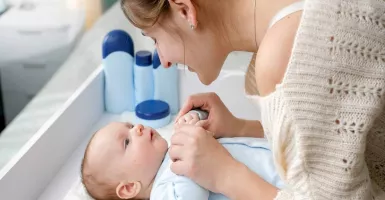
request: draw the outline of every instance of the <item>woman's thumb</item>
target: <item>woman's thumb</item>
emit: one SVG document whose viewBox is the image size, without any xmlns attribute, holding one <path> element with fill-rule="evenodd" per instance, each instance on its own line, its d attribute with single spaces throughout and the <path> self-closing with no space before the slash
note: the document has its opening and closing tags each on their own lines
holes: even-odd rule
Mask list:
<svg viewBox="0 0 385 200">
<path fill-rule="evenodd" d="M 202 120 L 198 121 L 195 125 L 203 128 L 207 130 L 209 125 L 209 124 L 208 120 Z"/>
</svg>

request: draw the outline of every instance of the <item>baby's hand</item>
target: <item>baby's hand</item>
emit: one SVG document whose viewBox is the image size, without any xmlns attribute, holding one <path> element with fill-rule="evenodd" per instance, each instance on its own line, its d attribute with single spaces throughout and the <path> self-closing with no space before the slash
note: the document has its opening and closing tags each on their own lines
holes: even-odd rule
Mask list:
<svg viewBox="0 0 385 200">
<path fill-rule="evenodd" d="M 191 112 L 186 114 L 180 118 L 179 119 L 177 122 L 177 124 L 185 124 L 196 125 L 200 120 L 198 114 L 194 112 Z"/>
</svg>

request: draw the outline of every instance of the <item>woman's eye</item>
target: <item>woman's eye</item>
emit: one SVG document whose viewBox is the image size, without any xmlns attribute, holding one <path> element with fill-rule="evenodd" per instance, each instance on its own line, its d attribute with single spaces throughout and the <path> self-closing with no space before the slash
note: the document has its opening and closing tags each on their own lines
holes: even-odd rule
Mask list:
<svg viewBox="0 0 385 200">
<path fill-rule="evenodd" d="M 129 143 L 129 139 L 125 139 L 124 142 L 124 148 L 126 149 Z"/>
<path fill-rule="evenodd" d="M 155 45 L 157 42 L 157 40 L 153 38 L 152 39 L 154 42 Z"/>
</svg>

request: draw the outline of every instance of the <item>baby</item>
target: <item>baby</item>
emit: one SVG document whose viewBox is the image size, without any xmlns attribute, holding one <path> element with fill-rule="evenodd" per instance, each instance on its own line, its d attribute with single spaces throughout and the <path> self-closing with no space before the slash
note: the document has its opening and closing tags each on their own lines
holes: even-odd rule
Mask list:
<svg viewBox="0 0 385 200">
<path fill-rule="evenodd" d="M 165 139 L 154 129 L 140 125 L 133 125 L 129 123 L 111 123 L 94 134 L 87 147 L 85 153 L 81 168 L 82 180 L 84 186 L 91 197 L 97 200 L 136 199 L 167 200 L 208 200 L 229 199 L 222 195 L 210 192 L 204 189 L 186 177 L 175 175 L 170 168 L 171 161 L 167 153 L 168 145 Z M 268 182 L 280 188 L 284 185 L 279 178 L 274 168 L 272 157 L 265 139 L 251 138 L 223 138 L 218 140 L 230 153 L 234 158 L 243 163 L 253 171 L 258 174 Z M 199 115 L 195 112 L 189 112 L 178 121 L 178 123 L 196 124 L 199 120 Z"/>
</svg>

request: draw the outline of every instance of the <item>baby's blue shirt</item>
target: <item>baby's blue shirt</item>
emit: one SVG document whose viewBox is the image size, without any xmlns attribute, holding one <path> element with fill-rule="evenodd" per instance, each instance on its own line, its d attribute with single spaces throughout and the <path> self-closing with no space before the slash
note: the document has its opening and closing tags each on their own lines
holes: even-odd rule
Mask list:
<svg viewBox="0 0 385 200">
<path fill-rule="evenodd" d="M 257 138 L 239 138 L 223 138 L 218 140 L 229 152 L 233 157 L 233 158 L 246 165 L 251 170 L 257 174 L 266 181 L 280 189 L 284 187 L 284 185 L 275 169 L 272 156 L 267 139 Z M 171 160 L 167 154 L 159 170 L 154 182 L 150 198 L 152 200 L 228 200 L 230 199 L 221 194 L 210 192 L 200 186 L 188 178 L 183 176 L 179 176 L 173 173 L 170 168 Z M 233 183 L 236 184 L 243 184 L 241 183 Z"/>
</svg>

